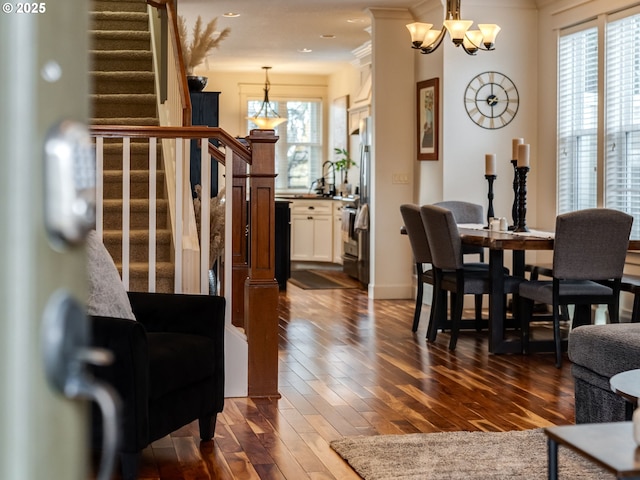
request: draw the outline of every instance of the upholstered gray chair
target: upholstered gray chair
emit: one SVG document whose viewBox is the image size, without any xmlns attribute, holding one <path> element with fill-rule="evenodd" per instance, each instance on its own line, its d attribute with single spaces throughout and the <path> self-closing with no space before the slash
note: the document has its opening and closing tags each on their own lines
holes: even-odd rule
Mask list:
<svg viewBox="0 0 640 480">
<path fill-rule="evenodd" d="M 527 354 L 529 347 L 529 324 L 532 318 L 533 302 L 545 303 L 552 306 L 556 367 L 560 368 L 562 364 L 562 341 L 560 333 L 560 320 L 559 307 L 563 305 L 576 305 L 572 327 L 591 323 L 591 305 L 608 304 L 610 322 L 618 323 L 620 287 L 633 218 L 625 213 L 610 209 L 598 208 L 577 211 L 557 216 L 556 221 L 552 273 L 552 280 L 535 280 L 524 282 L 519 287 L 521 325 L 523 352 Z"/>
<path fill-rule="evenodd" d="M 469 270 L 464 268 L 462 244 L 456 221 L 451 210 L 434 205 L 424 205 L 420 209 L 432 256 L 432 263 L 434 271 L 434 288 L 436 292 L 434 321 L 430 322 L 427 337 L 430 342 L 435 341 L 437 332 L 436 324 L 446 315 L 447 303 L 446 293 L 451 291 L 455 299 L 452 314 L 451 336 L 449 346 L 450 351 L 455 349 L 460 328 L 463 306 L 464 294 L 471 294 L 478 295 L 490 293 L 490 286 L 488 270 L 484 269 Z M 517 293 L 520 280 L 505 273 L 504 293 Z"/>
<path fill-rule="evenodd" d="M 411 204 L 402 204 L 400 209 L 406 231 L 408 236 L 416 266 L 417 280 L 417 287 L 416 302 L 412 327 L 412 331 L 416 333 L 419 323 L 423 298 L 424 282 L 433 285 L 433 272 L 431 268 L 425 271 L 425 264 L 431 264 L 432 260 L 426 234 L 420 213 L 419 206 Z M 433 313 L 434 309 L 432 308 L 430 314 L 430 323 L 433 319 Z"/>
<path fill-rule="evenodd" d="M 483 208 L 481 205 L 463 201 L 454 201 L 444 201 L 435 203 L 434 205 L 450 210 L 453 214 L 456 224 L 485 224 L 486 220 L 483 213 Z M 484 248 L 480 246 L 463 245 L 463 255 L 472 254 L 478 254 L 480 261 L 484 262 Z"/>
</svg>

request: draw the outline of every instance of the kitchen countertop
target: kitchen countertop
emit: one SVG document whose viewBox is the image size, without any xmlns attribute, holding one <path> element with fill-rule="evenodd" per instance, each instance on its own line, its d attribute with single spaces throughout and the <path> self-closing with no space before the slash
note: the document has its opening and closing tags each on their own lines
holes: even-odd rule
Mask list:
<svg viewBox="0 0 640 480">
<path fill-rule="evenodd" d="M 346 202 L 354 202 L 359 198 L 355 196 L 344 197 L 338 196 L 332 197 L 328 196 L 313 194 L 276 194 L 275 197 L 276 200 L 332 200 Z"/>
</svg>

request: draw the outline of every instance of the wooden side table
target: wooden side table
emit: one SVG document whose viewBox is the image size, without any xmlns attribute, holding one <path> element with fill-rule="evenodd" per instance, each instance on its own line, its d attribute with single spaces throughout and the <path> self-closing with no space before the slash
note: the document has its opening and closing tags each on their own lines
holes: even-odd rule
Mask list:
<svg viewBox="0 0 640 480">
<path fill-rule="evenodd" d="M 563 445 L 570 448 L 579 454 L 616 475 L 617 479 L 640 479 L 640 452 L 633 439 L 633 431 L 632 422 L 616 422 L 612 423 L 585 424 L 550 427 L 543 429 L 548 438 L 548 480 L 558 480 L 558 446 Z"/>
</svg>

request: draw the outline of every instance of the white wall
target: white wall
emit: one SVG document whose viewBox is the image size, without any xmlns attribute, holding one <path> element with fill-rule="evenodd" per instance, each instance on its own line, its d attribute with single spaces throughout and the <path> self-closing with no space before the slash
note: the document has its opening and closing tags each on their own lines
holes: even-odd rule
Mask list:
<svg viewBox="0 0 640 480">
<path fill-rule="evenodd" d="M 369 286 L 369 296 L 373 298 L 409 298 L 411 294 L 411 252 L 406 240 L 399 234 L 402 223 L 399 208 L 402 203 L 411 203 L 413 196 L 413 183 L 402 184 L 394 183 L 394 175 L 412 173 L 414 166 L 415 91 L 413 51 L 408 47 L 407 31 L 404 25 L 412 21 L 408 10 L 390 9 L 371 9 L 372 21 L 372 112 L 373 116 L 372 195 L 370 208 L 371 256 L 371 278 Z"/>
</svg>

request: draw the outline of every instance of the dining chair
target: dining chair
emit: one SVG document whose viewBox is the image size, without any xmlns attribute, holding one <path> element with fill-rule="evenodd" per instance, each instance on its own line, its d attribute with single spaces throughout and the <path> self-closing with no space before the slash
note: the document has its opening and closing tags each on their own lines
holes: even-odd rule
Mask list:
<svg viewBox="0 0 640 480">
<path fill-rule="evenodd" d="M 434 285 L 432 268 L 425 269 L 425 265 L 432 263 L 431 253 L 429 247 L 426 234 L 420 213 L 419 206 L 412 204 L 402 204 L 400 209 L 407 235 L 408 235 L 411 248 L 416 267 L 417 281 L 417 285 L 416 302 L 412 327 L 412 332 L 416 332 L 419 324 L 423 297 L 424 283 Z M 431 307 L 430 318 L 430 324 L 433 320 L 433 315 L 434 309 Z"/>
<path fill-rule="evenodd" d="M 552 278 L 548 280 L 531 280 L 521 283 L 519 288 L 520 306 L 521 336 L 523 353 L 529 353 L 530 325 L 532 318 L 533 302 L 544 303 L 552 306 L 552 310 L 556 367 L 562 367 L 562 341 L 560 333 L 560 305 L 575 305 L 574 317 L 570 328 L 591 323 L 591 305 L 607 304 L 611 323 L 618 323 L 620 288 L 633 217 L 620 211 L 602 208 L 593 208 L 568 213 L 557 216 L 556 221 L 552 269 Z"/>
<path fill-rule="evenodd" d="M 483 213 L 483 208 L 481 205 L 464 201 L 451 200 L 449 201 L 443 201 L 435 203 L 434 205 L 451 210 L 457 224 L 485 224 L 486 220 Z M 463 245 L 463 255 L 467 255 L 478 254 L 481 262 L 485 262 L 484 253 L 484 248 L 480 246 Z"/>
<path fill-rule="evenodd" d="M 451 315 L 451 335 L 449 345 L 449 350 L 455 350 L 459 333 L 465 294 L 481 295 L 490 293 L 489 269 L 467 269 L 463 261 L 463 253 L 462 244 L 456 221 L 451 210 L 435 205 L 423 205 L 420 210 L 432 256 L 432 262 L 434 273 L 435 304 L 434 321 L 430 322 L 427 334 L 427 340 L 434 343 L 437 333 L 437 324 L 446 316 L 447 304 L 447 292 L 454 294 L 454 303 Z M 520 279 L 504 273 L 504 293 L 517 294 Z"/>
<path fill-rule="evenodd" d="M 433 271 L 430 266 L 432 263 L 432 257 L 420 211 L 420 206 L 413 204 L 402 204 L 400 209 L 406 232 L 409 238 L 413 256 L 416 265 L 417 283 L 416 303 L 412 327 L 412 331 L 416 332 L 419 324 L 424 290 L 424 283 L 434 286 Z M 482 319 L 482 294 L 476 297 L 476 304 L 475 319 L 478 329 L 478 324 Z M 465 268 L 472 270 L 488 270 L 488 264 L 474 262 L 465 264 Z M 432 297 L 430 316 L 429 323 L 433 322 L 434 302 L 435 297 Z M 425 265 L 430 265 L 426 270 Z"/>
</svg>

